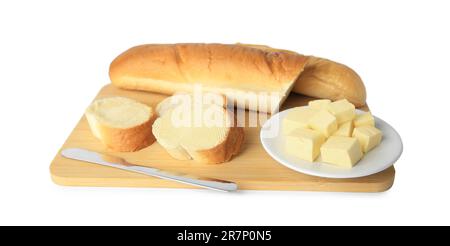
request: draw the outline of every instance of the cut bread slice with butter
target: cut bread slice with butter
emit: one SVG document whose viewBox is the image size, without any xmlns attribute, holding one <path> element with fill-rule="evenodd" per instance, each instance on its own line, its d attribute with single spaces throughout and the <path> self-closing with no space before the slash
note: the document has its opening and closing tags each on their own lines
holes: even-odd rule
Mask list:
<svg viewBox="0 0 450 246">
<path fill-rule="evenodd" d="M 151 107 L 131 99 L 123 97 L 111 97 L 95 100 L 86 110 L 85 115 L 89 124 L 91 131 L 95 137 L 112 150 L 124 152 L 130 152 L 139 150 L 152 144 L 155 140 L 151 130 L 151 126 L 156 118 L 156 115 Z"/>
<path fill-rule="evenodd" d="M 199 162 L 215 164 L 225 162 L 230 160 L 232 156 L 238 153 L 242 144 L 244 137 L 244 132 L 242 127 L 236 127 L 233 115 L 224 108 L 215 104 L 192 103 L 192 105 L 180 104 L 174 104 L 174 107 L 167 106 L 167 99 L 162 102 L 166 104 L 164 110 L 160 112 L 160 116 L 154 123 L 152 127 L 152 131 L 158 142 L 173 158 L 181 160 L 188 160 L 192 159 Z"/>
</svg>

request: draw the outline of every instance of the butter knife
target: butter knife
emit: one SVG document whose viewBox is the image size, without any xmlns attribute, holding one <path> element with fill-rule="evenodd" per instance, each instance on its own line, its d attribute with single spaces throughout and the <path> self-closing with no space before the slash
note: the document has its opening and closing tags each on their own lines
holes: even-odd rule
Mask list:
<svg viewBox="0 0 450 246">
<path fill-rule="evenodd" d="M 168 172 L 152 167 L 142 166 L 127 162 L 125 159 L 115 156 L 96 152 L 80 148 L 68 148 L 61 151 L 61 155 L 66 158 L 97 164 L 120 169 L 132 172 L 140 173 L 146 175 L 163 179 L 170 180 L 182 183 L 218 191 L 223 191 L 228 192 L 237 190 L 237 185 L 232 182 L 216 179 L 194 176 L 180 173 Z"/>
</svg>

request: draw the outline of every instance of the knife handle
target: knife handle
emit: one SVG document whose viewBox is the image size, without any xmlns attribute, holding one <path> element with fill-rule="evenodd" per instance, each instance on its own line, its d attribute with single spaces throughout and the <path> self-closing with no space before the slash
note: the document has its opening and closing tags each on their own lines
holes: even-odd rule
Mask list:
<svg viewBox="0 0 450 246">
<path fill-rule="evenodd" d="M 227 181 L 215 179 L 205 178 L 194 176 L 196 177 L 178 173 L 177 174 L 148 167 L 142 166 L 127 166 L 126 170 L 132 171 L 143 174 L 160 178 L 168 180 L 176 181 L 182 183 L 200 187 L 219 191 L 223 191 L 228 192 L 237 190 L 237 186 L 235 183 Z"/>
</svg>

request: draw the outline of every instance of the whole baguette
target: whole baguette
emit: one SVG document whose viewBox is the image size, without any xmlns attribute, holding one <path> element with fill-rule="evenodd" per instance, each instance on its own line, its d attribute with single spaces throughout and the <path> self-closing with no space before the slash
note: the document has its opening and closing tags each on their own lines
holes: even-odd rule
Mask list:
<svg viewBox="0 0 450 246">
<path fill-rule="evenodd" d="M 237 96 L 231 100 L 240 101 L 241 92 L 276 92 L 279 96 L 279 100 L 271 107 L 257 107 L 255 102 L 236 103 L 238 107 L 270 113 L 273 108 L 281 105 L 291 90 L 304 95 L 335 100 L 345 98 L 358 106 L 364 105 L 366 96 L 364 86 L 359 76 L 346 66 L 327 60 L 310 56 L 305 56 L 291 51 L 274 49 L 267 46 L 238 44 L 233 45 L 221 44 L 149 44 L 134 47 L 121 54 L 111 63 L 109 73 L 112 83 L 120 88 L 149 91 L 171 95 L 180 91 L 193 92 L 195 83 L 201 84 L 203 90 Z M 274 102 L 261 102 L 267 106 Z"/>
</svg>

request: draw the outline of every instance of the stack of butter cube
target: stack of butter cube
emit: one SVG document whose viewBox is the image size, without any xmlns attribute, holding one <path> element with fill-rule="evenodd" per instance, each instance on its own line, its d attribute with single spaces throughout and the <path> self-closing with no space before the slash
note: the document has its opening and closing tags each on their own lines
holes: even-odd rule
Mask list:
<svg viewBox="0 0 450 246">
<path fill-rule="evenodd" d="M 371 113 L 356 114 L 355 106 L 345 99 L 333 102 L 326 99 L 309 101 L 309 107 L 298 107 L 289 111 L 282 121 L 282 131 L 285 136 L 285 148 L 287 153 L 308 161 L 313 162 L 320 156 L 320 161 L 336 165 L 342 167 L 350 168 L 357 164 L 364 154 L 370 151 L 380 143 L 382 138 L 382 134 L 380 130 L 375 127 L 375 120 Z"/>
</svg>

